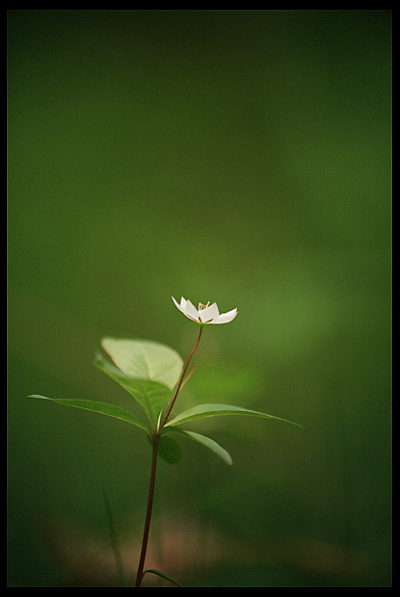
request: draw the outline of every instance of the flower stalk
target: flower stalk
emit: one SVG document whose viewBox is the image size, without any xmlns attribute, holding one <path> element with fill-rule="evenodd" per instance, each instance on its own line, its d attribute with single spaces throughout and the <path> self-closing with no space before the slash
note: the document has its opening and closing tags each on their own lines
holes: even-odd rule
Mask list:
<svg viewBox="0 0 400 597">
<path fill-rule="evenodd" d="M 185 376 L 190 362 L 194 353 L 198 347 L 201 337 L 203 329 L 201 325 L 198 338 L 196 343 L 189 357 L 184 369 L 173 399 L 172 400 L 166 415 L 160 427 L 160 432 L 167 421 L 172 410 L 180 390 Z"/>
<path fill-rule="evenodd" d="M 180 390 L 190 362 L 199 344 L 204 326 L 200 326 L 199 334 L 195 345 L 188 359 L 184 369 L 175 393 L 167 413 L 157 432 L 152 438 L 152 460 L 150 480 L 148 499 L 146 517 L 142 543 L 142 547 L 135 586 L 140 588 L 144 573 L 144 567 L 147 549 L 150 527 L 155 486 L 158 448 L 161 435 L 161 431 L 168 419 Z"/>
</svg>

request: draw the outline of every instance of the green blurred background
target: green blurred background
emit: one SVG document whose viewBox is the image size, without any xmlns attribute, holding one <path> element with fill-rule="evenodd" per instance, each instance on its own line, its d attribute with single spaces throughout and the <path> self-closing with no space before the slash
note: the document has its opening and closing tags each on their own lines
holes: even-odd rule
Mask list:
<svg viewBox="0 0 400 597">
<path fill-rule="evenodd" d="M 117 583 L 103 491 L 107 494 L 127 576 L 134 575 L 144 519 L 151 449 L 140 430 L 112 419 L 27 399 L 28 394 L 110 401 L 139 414 L 126 393 L 91 364 L 103 336 L 152 339 L 170 345 L 186 358 L 198 337 L 196 328 L 175 309 L 170 295 L 203 302 L 217 301 L 223 312 L 238 306 L 238 317 L 231 325 L 207 328 L 196 356 L 199 367 L 180 397 L 180 408 L 202 401 L 232 403 L 300 422 L 305 430 L 254 419 L 226 418 L 192 427 L 209 434 L 230 451 L 235 464 L 230 468 L 196 444 L 185 443 L 183 462 L 172 467 L 160 462 L 149 559 L 189 586 L 391 586 L 391 252 L 391 11 L 12 11 L 8 12 L 8 456 L 9 586 L 110 586 Z"/>
</svg>

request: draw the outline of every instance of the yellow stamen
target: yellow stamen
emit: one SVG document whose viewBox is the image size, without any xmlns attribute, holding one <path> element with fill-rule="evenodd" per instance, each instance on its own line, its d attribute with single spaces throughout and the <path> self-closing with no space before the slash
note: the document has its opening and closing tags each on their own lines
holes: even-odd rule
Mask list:
<svg viewBox="0 0 400 597">
<path fill-rule="evenodd" d="M 201 303 L 199 303 L 198 308 L 198 310 L 203 310 L 207 308 L 209 306 L 210 302 L 209 300 L 207 304 L 208 305 L 205 305 Z"/>
</svg>

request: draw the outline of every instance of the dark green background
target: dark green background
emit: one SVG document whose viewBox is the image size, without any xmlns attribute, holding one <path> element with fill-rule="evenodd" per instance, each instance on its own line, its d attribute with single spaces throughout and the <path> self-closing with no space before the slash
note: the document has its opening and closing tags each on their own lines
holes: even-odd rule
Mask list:
<svg viewBox="0 0 400 597">
<path fill-rule="evenodd" d="M 301 422 L 306 431 L 256 419 L 225 418 L 192 427 L 208 433 L 229 450 L 235 463 L 231 468 L 199 446 L 182 441 L 185 456 L 178 466 L 159 465 L 152 544 L 159 549 L 161 535 L 171 539 L 167 552 L 178 556 L 179 570 L 166 561 L 163 571 L 192 586 L 391 586 L 391 397 L 390 393 L 391 317 L 391 11 L 16 11 L 8 11 L 8 321 L 9 343 L 8 452 L 9 586 L 112 585 L 113 564 L 103 490 L 107 492 L 120 545 L 142 538 L 151 450 L 141 431 L 124 423 L 26 398 L 31 394 L 110 401 L 139 414 L 126 393 L 91 365 L 103 335 L 161 341 L 187 357 L 197 337 L 197 328 L 176 310 L 170 297 L 217 301 L 222 311 L 239 308 L 233 324 L 207 327 L 195 359 L 199 366 L 176 408 L 200 402 L 228 402 Z M 124 555 L 129 576 L 136 566 L 136 557 Z M 179 522 L 179 534 L 167 529 Z M 95 568 L 104 555 L 108 563 Z"/>
</svg>

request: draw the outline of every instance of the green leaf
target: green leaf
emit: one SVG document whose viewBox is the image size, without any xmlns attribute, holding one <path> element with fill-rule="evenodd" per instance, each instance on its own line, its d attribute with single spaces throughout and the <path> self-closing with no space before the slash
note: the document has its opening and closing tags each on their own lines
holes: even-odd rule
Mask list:
<svg viewBox="0 0 400 597">
<path fill-rule="evenodd" d="M 171 397 L 171 391 L 179 380 L 183 366 L 183 361 L 175 351 L 163 345 L 148 341 L 134 340 L 118 340 L 106 338 L 102 340 L 102 346 L 112 359 L 114 364 L 106 360 L 103 356 L 99 355 L 94 364 L 130 393 L 133 398 L 137 401 L 144 410 L 151 423 L 152 431 L 156 432 L 158 416 Z"/>
<path fill-rule="evenodd" d="M 229 465 L 232 465 L 232 459 L 229 453 L 217 443 L 212 439 L 198 433 L 186 430 L 182 430 L 179 428 L 171 427 L 168 431 L 174 432 L 187 437 L 201 444 L 209 449 L 217 455 L 225 462 Z"/>
<path fill-rule="evenodd" d="M 130 377 L 121 372 L 117 367 L 107 361 L 100 355 L 94 364 L 125 389 L 138 402 L 145 412 L 151 423 L 152 430 L 156 431 L 157 422 L 159 414 L 171 397 L 171 392 L 168 387 L 156 382 L 136 379 Z"/>
<path fill-rule="evenodd" d="M 117 406 L 110 404 L 99 402 L 85 400 L 63 399 L 54 399 L 39 395 L 31 395 L 30 398 L 49 400 L 53 402 L 67 406 L 79 408 L 85 410 L 92 411 L 109 416 L 113 418 L 116 418 L 134 425 L 144 430 L 148 434 L 152 433 L 150 429 L 147 425 L 130 413 Z"/>
<path fill-rule="evenodd" d="M 104 338 L 101 342 L 102 347 L 111 358 L 120 371 L 130 378 L 157 382 L 167 387 L 172 390 L 179 380 L 183 367 L 183 362 L 179 354 L 169 347 L 151 341 Z"/>
<path fill-rule="evenodd" d="M 178 425 L 198 419 L 224 415 L 245 415 L 276 420 L 288 423 L 300 427 L 302 426 L 296 423 L 277 417 L 256 411 L 251 410 L 236 406 L 220 404 L 203 404 L 191 408 L 178 415 L 173 419 L 166 423 L 164 428 Z"/>
<path fill-rule="evenodd" d="M 150 573 L 158 576 L 166 580 L 179 587 L 182 587 L 182 585 L 167 575 L 155 569 L 148 569 L 143 572 L 143 577 L 146 573 Z"/>
<path fill-rule="evenodd" d="M 180 462 L 182 458 L 182 449 L 178 441 L 171 437 L 166 435 L 162 435 L 159 442 L 158 455 L 165 461 L 169 464 L 175 464 Z"/>
<path fill-rule="evenodd" d="M 172 437 L 165 435 L 161 435 L 159 440 L 158 451 L 158 456 L 163 460 L 169 464 L 175 464 L 180 462 L 182 458 L 182 449 L 178 441 Z M 148 439 L 151 444 L 153 443 L 153 439 L 148 436 Z"/>
</svg>

